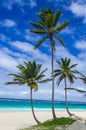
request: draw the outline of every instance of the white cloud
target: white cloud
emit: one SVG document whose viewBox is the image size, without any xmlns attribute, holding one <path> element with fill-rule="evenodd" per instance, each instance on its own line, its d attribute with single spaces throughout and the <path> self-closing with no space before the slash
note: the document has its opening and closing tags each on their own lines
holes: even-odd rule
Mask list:
<svg viewBox="0 0 86 130">
<path fill-rule="evenodd" d="M 50 58 L 46 55 L 48 54 L 43 53 L 37 49 L 38 50 L 34 50 L 34 46 L 31 44 L 27 42 L 15 41 L 14 41 L 9 44 L 12 46 L 16 46 L 14 47 L 19 48 L 17 49 L 23 52 L 24 52 L 28 53 L 26 54 L 30 56 L 28 57 L 31 57 L 31 59 L 39 60 L 39 59 L 43 62 L 49 60 L 48 58 Z"/>
<path fill-rule="evenodd" d="M 25 30 L 24 38 L 29 41 L 33 42 L 37 42 L 41 37 L 39 36 L 34 35 L 36 34 L 30 33 L 30 30 L 28 29 Z M 34 38 L 35 37 L 37 38 Z"/>
<path fill-rule="evenodd" d="M 36 6 L 37 6 L 36 1 L 37 0 L 30 0 L 30 7 L 32 8 Z"/>
<path fill-rule="evenodd" d="M 69 27 L 65 27 L 67 28 L 63 29 L 61 33 L 64 34 L 73 34 L 75 30 L 72 26 L 71 28 Z"/>
<path fill-rule="evenodd" d="M 0 69 L 1 67 L 3 71 L 3 75 L 1 72 L 0 74 L 0 78 L 1 76 L 0 82 L 3 88 L 4 85 L 2 84 L 7 81 L 11 80 L 10 77 L 8 79 L 8 75 L 6 78 L 6 74 L 7 72 L 3 69 L 7 70 L 6 69 L 12 73 L 16 73 L 18 70 L 16 69 L 16 65 L 20 63 L 21 64 L 23 64 L 23 61 L 28 61 L 34 60 L 34 59 L 38 61 L 38 63 L 42 63 L 43 65 L 43 69 L 47 67 L 48 67 L 48 71 L 46 73 L 46 77 L 50 77 L 51 69 L 51 56 L 44 53 L 43 53 L 38 49 L 34 51 L 34 46 L 31 44 L 27 42 L 16 41 L 12 41 L 8 44 L 12 47 L 18 50 L 16 51 L 18 52 L 14 52 L 5 47 L 6 48 L 1 48 L 0 53 L 1 60 L 0 65 Z M 79 58 L 79 56 L 77 57 L 73 55 L 65 48 L 61 46 L 57 46 L 56 49 L 55 59 L 59 60 L 62 56 L 63 57 L 65 58 L 66 56 L 71 58 L 73 64 L 76 63 L 78 63 L 79 64 L 76 69 L 77 69 L 85 74 L 86 70 L 86 59 L 83 60 Z M 39 99 L 40 96 L 40 99 L 50 99 L 51 101 L 51 83 L 47 83 L 45 84 L 39 84 L 39 88 L 38 92 L 35 92 L 34 91 L 33 96 L 35 99 Z M 64 100 L 64 93 L 63 86 L 64 88 L 64 83 L 61 84 L 62 87 L 57 87 L 55 82 L 55 99 L 58 100 Z M 26 86 L 20 87 L 24 89 L 21 92 L 21 89 L 17 86 L 15 86 L 15 92 L 19 91 L 22 94 L 17 93 L 17 97 L 20 98 L 29 98 L 29 90 Z M 83 96 L 81 94 L 73 92 L 75 93 L 75 97 L 73 94 L 72 96 L 72 91 L 68 96 L 69 96 L 69 100 L 74 100 L 76 98 L 77 101 L 80 98 L 82 100 L 84 100 Z M 3 96 L 7 95 L 7 97 L 15 98 L 15 94 L 13 93 L 11 95 L 11 91 L 12 93 L 14 88 L 14 86 L 10 86 L 8 90 L 7 91 L 7 93 L 1 95 Z M 85 89 L 85 85 L 80 83 L 80 81 L 78 81 L 72 86 L 71 84 L 71 87 L 81 88 Z M 55 60 L 55 68 L 57 68 L 58 67 Z M 9 94 L 8 92 L 9 90 L 10 92 Z M 1 91 L 3 90 L 1 89 L 0 89 Z M 69 83 L 68 86 L 70 85 Z M 45 98 L 44 96 L 45 93 Z M 22 54 L 21 52 L 22 50 Z M 59 92 L 60 90 L 60 94 Z M 78 99 L 77 98 L 78 96 Z"/>
<path fill-rule="evenodd" d="M 28 1 L 22 0 L 3 0 L 2 6 L 3 6 L 10 10 L 13 8 L 14 4 L 16 4 L 20 6 L 21 7 L 26 6 L 24 5 L 28 5 L 32 8 L 36 6 L 37 6 L 36 1 L 37 0 L 26 0 Z"/>
<path fill-rule="evenodd" d="M 8 49 L 9 48 L 4 47 L 2 48 L 1 46 L 0 55 L 0 67 L 1 69 L 2 67 L 1 72 L 3 68 L 4 69 L 7 71 L 10 71 L 14 73 L 15 72 L 17 72 L 17 70 L 16 66 L 19 64 L 21 64 L 25 61 L 29 59 L 27 55 L 19 53 L 20 52 L 15 52 Z"/>
<path fill-rule="evenodd" d="M 22 91 L 21 94 L 26 95 L 27 94 L 28 96 L 29 92 L 25 91 Z"/>
<path fill-rule="evenodd" d="M 17 26 L 16 25 L 16 23 L 12 20 L 8 19 L 4 19 L 6 20 L 0 21 L 0 24 L 1 26 L 9 28 Z"/>
<path fill-rule="evenodd" d="M 21 50 L 25 52 L 27 52 L 29 53 L 33 52 L 33 46 L 30 44 L 26 42 L 14 41 L 15 42 L 11 42 L 11 46 L 12 45 Z"/>
<path fill-rule="evenodd" d="M 80 56 L 75 56 L 70 53 L 67 49 L 61 46 L 57 46 L 57 50 L 55 55 L 55 59 L 59 60 L 61 58 L 66 58 L 64 57 L 71 58 L 71 64 L 78 64 L 76 67 L 76 69 L 83 73 L 86 73 L 86 68 L 85 70 L 86 66 L 86 59 L 84 59 L 84 60 L 79 57 Z M 81 53 L 82 53 L 82 52 L 81 51 Z"/>
<path fill-rule="evenodd" d="M 81 4 L 77 2 L 75 4 L 74 2 L 70 5 L 69 10 L 72 11 L 73 15 L 74 13 L 76 17 L 83 17 L 84 19 L 84 21 L 82 22 L 86 23 L 86 4 Z"/>
<path fill-rule="evenodd" d="M 7 36 L 1 33 L 0 36 L 0 40 L 4 42 L 6 41 L 6 42 L 10 40 Z"/>
<path fill-rule="evenodd" d="M 83 53 L 78 54 L 78 57 L 81 59 L 86 60 L 86 52 L 81 52 Z"/>
<path fill-rule="evenodd" d="M 80 50 L 86 50 L 86 41 L 82 40 L 81 41 L 77 41 L 75 44 L 75 47 Z"/>
<path fill-rule="evenodd" d="M 51 64 L 50 66 L 51 62 L 51 56 L 47 55 L 48 54 L 43 53 L 38 49 L 34 51 L 34 46 L 31 44 L 26 42 L 14 41 L 15 42 L 11 42 L 11 46 L 16 46 L 14 47 L 18 48 L 19 51 L 22 50 L 20 51 L 25 52 L 29 60 L 34 60 L 34 59 L 38 61 L 43 64 L 44 68 L 48 67 L 50 72 L 51 70 Z M 86 62 L 85 58 L 83 61 L 79 56 L 77 57 L 71 54 L 70 53 L 67 49 L 61 46 L 57 46 L 56 48 L 55 59 L 58 60 L 62 57 L 64 58 L 66 57 L 71 58 L 71 62 L 72 64 L 76 64 L 77 62 L 78 66 L 75 68 L 78 69 L 80 71 L 85 73 L 85 66 Z M 55 68 L 57 65 L 55 61 L 55 63 Z M 48 74 L 49 76 L 49 72 L 47 72 Z"/>
<path fill-rule="evenodd" d="M 17 59 L 15 59 L 10 56 L 5 52 L 3 51 L 5 50 L 6 52 L 6 49 L 4 49 L 2 50 L 0 50 L 0 67 L 5 69 L 12 70 L 10 71 L 14 70 L 15 72 L 16 68 L 17 64 L 18 66 L 18 62 L 15 60 Z"/>
</svg>

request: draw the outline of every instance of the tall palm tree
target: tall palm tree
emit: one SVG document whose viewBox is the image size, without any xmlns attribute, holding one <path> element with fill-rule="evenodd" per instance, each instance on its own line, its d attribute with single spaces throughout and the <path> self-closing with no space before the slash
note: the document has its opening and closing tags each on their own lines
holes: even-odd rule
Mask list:
<svg viewBox="0 0 86 130">
<path fill-rule="evenodd" d="M 65 90 L 65 97 L 66 109 L 69 115 L 71 116 L 72 115 L 69 110 L 68 107 L 67 91 L 67 77 L 70 83 L 72 83 L 74 82 L 74 79 L 76 79 L 75 74 L 77 73 L 76 70 L 72 70 L 72 68 L 74 68 L 77 64 L 70 65 L 71 61 L 70 58 L 64 58 L 66 59 L 61 58 L 61 62 L 57 61 L 58 66 L 59 64 L 60 69 L 58 69 L 54 70 L 54 77 L 57 77 L 58 78 L 57 81 L 58 86 L 60 84 L 62 80 L 64 80 L 65 88 L 64 86 Z"/>
<path fill-rule="evenodd" d="M 35 46 L 35 50 L 36 49 L 47 39 L 49 39 L 51 48 L 52 56 L 51 64 L 52 68 L 52 110 L 53 118 L 55 121 L 56 117 L 54 107 L 54 76 L 53 72 L 54 68 L 54 60 L 55 44 L 55 39 L 56 39 L 64 46 L 65 46 L 64 42 L 61 37 L 58 36 L 58 34 L 71 22 L 68 20 L 63 23 L 59 25 L 58 23 L 62 12 L 61 10 L 57 10 L 55 14 L 54 13 L 50 8 L 47 9 L 39 11 L 38 15 L 40 19 L 35 23 L 34 22 L 30 22 L 30 24 L 34 26 L 37 29 L 33 30 L 30 30 L 30 32 L 37 34 L 39 34 L 43 36 L 42 39 L 39 40 Z"/>
<path fill-rule="evenodd" d="M 41 79 L 45 76 L 44 71 L 45 73 L 46 69 L 42 71 L 41 70 L 42 64 L 37 64 L 36 61 L 32 61 L 34 62 L 24 62 L 24 66 L 22 65 L 18 65 L 17 68 L 18 68 L 20 72 L 16 74 L 9 74 L 9 76 L 13 76 L 13 81 L 11 82 L 6 82 L 5 84 L 9 85 L 12 84 L 16 84 L 20 85 L 27 84 L 27 85 L 30 89 L 30 97 L 32 112 L 33 116 L 35 120 L 38 124 L 40 123 L 37 119 L 35 115 L 33 103 L 32 92 L 32 90 L 37 91 L 38 89 L 38 83 L 42 81 Z"/>
</svg>

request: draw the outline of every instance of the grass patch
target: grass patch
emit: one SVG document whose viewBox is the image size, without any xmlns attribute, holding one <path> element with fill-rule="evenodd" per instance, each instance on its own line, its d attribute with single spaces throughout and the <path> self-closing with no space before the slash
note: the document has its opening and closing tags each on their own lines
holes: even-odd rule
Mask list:
<svg viewBox="0 0 86 130">
<path fill-rule="evenodd" d="M 60 130 L 62 128 L 64 130 L 66 126 L 70 125 L 76 121 L 77 120 L 67 117 L 68 118 L 64 117 L 62 117 L 58 119 L 54 121 L 55 120 L 48 120 L 39 125 L 35 125 L 30 127 L 21 129 L 22 130 Z"/>
</svg>

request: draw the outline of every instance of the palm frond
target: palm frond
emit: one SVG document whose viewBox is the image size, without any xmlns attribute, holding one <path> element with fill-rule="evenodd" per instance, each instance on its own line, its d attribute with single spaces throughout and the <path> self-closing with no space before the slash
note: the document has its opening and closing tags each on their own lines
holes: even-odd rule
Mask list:
<svg viewBox="0 0 86 130">
<path fill-rule="evenodd" d="M 42 74 L 48 70 L 48 68 L 44 69 L 41 73 Z"/>
<path fill-rule="evenodd" d="M 34 77 L 37 77 L 38 73 L 39 75 L 41 70 L 42 64 L 37 64 L 35 69 L 34 72 Z"/>
<path fill-rule="evenodd" d="M 72 72 L 72 77 L 77 80 L 77 78 Z"/>
<path fill-rule="evenodd" d="M 54 78 L 55 78 L 60 75 L 62 75 L 62 72 L 58 72 L 54 74 Z"/>
<path fill-rule="evenodd" d="M 25 67 L 24 66 L 19 64 L 17 67 L 17 69 L 18 67 L 20 71 L 24 72 L 25 71 Z"/>
<path fill-rule="evenodd" d="M 76 70 L 70 70 L 70 74 L 71 73 L 77 74 Z"/>
<path fill-rule="evenodd" d="M 23 85 L 19 82 L 6 82 L 5 85 L 13 85 L 11 84 L 15 85 L 13 84 Z"/>
<path fill-rule="evenodd" d="M 13 76 L 15 78 L 22 78 L 24 76 L 19 73 L 17 74 L 8 74 L 8 76 Z"/>
<path fill-rule="evenodd" d="M 61 63 L 61 62 L 57 60 L 56 61 L 60 67 Z"/>
<path fill-rule="evenodd" d="M 54 70 L 54 73 L 62 72 L 63 71 L 59 69 L 55 69 L 57 70 Z"/>
<path fill-rule="evenodd" d="M 86 93 L 86 91 L 74 88 L 64 88 L 67 90 L 74 90 L 81 93 Z"/>
<path fill-rule="evenodd" d="M 53 26 L 55 27 L 57 24 L 61 15 L 62 11 L 61 10 L 57 10 L 54 18 L 54 22 Z"/>
<path fill-rule="evenodd" d="M 69 72 L 67 76 L 70 82 L 70 83 L 74 83 L 74 79 L 72 78 L 75 77 L 71 74 Z"/>
<path fill-rule="evenodd" d="M 59 86 L 59 85 L 64 78 L 64 76 L 62 75 L 58 78 L 57 82 L 58 86 Z"/>
<path fill-rule="evenodd" d="M 29 23 L 38 29 L 45 29 L 45 28 L 42 24 L 38 23 L 31 22 Z"/>
<path fill-rule="evenodd" d="M 54 18 L 52 13 L 47 13 L 46 16 L 46 24 L 48 28 L 51 28 L 53 25 L 53 18 Z"/>
<path fill-rule="evenodd" d="M 86 77 L 84 78 L 79 78 L 84 82 L 82 83 L 86 84 Z"/>
<path fill-rule="evenodd" d="M 60 61 L 55 61 L 58 63 L 59 67 L 63 69 L 63 66 Z"/>
<path fill-rule="evenodd" d="M 46 34 L 46 31 L 40 30 L 30 30 L 30 32 L 38 34 Z"/>
<path fill-rule="evenodd" d="M 39 80 L 43 78 L 44 76 L 45 78 L 45 74 L 44 73 L 47 69 L 47 68 L 44 70 L 35 77 L 35 80 Z"/>
<path fill-rule="evenodd" d="M 37 23 L 44 27 L 44 30 L 47 30 L 48 29 L 45 23 L 46 22 L 43 22 L 39 20 L 37 20 Z"/>
<path fill-rule="evenodd" d="M 45 22 L 45 18 L 46 10 L 45 9 L 41 9 L 38 13 L 39 18 L 40 16 L 41 21 Z"/>
<path fill-rule="evenodd" d="M 47 68 L 44 70 L 35 77 L 35 80 L 39 80 L 45 76 L 44 72 L 48 69 Z"/>
<path fill-rule="evenodd" d="M 61 58 L 60 66 L 63 70 L 63 66 L 65 66 L 65 59 L 63 58 Z"/>
<path fill-rule="evenodd" d="M 46 83 L 52 81 L 52 78 L 48 78 L 37 82 L 38 83 Z"/>
<path fill-rule="evenodd" d="M 65 47 L 65 44 L 63 40 L 61 39 L 63 38 L 57 37 L 58 41 Z"/>
<path fill-rule="evenodd" d="M 70 69 L 78 65 L 79 64 L 74 64 L 70 66 Z"/>
<path fill-rule="evenodd" d="M 68 60 L 67 57 L 64 59 L 64 64 L 66 65 Z"/>
<path fill-rule="evenodd" d="M 58 32 L 63 30 L 70 22 L 68 19 L 67 21 L 66 21 L 62 24 L 56 29 L 57 31 Z"/>
<path fill-rule="evenodd" d="M 34 48 L 37 49 L 48 37 L 47 36 L 38 41 Z"/>
<path fill-rule="evenodd" d="M 75 70 L 77 74 L 81 75 L 84 79 L 86 76 L 80 72 L 76 70 Z"/>
<path fill-rule="evenodd" d="M 69 66 L 71 61 L 70 57 L 67 61 L 67 66 Z"/>
</svg>

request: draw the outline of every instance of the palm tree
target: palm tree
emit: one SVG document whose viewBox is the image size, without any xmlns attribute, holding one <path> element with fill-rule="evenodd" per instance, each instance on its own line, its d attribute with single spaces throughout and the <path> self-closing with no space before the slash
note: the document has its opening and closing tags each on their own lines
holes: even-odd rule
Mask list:
<svg viewBox="0 0 86 130">
<path fill-rule="evenodd" d="M 56 39 L 64 46 L 65 46 L 64 42 L 61 37 L 58 36 L 58 34 L 71 22 L 68 20 L 63 23 L 59 25 L 58 22 L 60 18 L 62 12 L 61 10 L 57 10 L 55 15 L 54 12 L 49 8 L 44 10 L 39 11 L 38 15 L 40 19 L 35 23 L 34 22 L 30 22 L 30 24 L 34 26 L 37 29 L 33 30 L 30 30 L 30 32 L 37 34 L 39 34 L 43 36 L 42 39 L 39 40 L 35 46 L 35 50 L 36 49 L 47 39 L 49 39 L 51 48 L 52 56 L 51 64 L 52 68 L 52 110 L 53 118 L 55 121 L 56 117 L 54 107 L 54 76 L 53 72 L 54 68 L 54 60 L 55 44 L 55 39 Z"/>
<path fill-rule="evenodd" d="M 37 119 L 35 115 L 33 103 L 32 94 L 32 92 L 33 88 L 35 92 L 36 91 L 38 90 L 38 83 L 42 81 L 41 79 L 45 76 L 44 71 L 45 73 L 46 69 L 42 71 L 41 70 L 42 64 L 37 64 L 36 61 L 32 61 L 34 62 L 24 62 L 24 66 L 22 65 L 18 65 L 17 68 L 18 68 L 20 72 L 16 74 L 9 74 L 9 76 L 13 76 L 13 81 L 11 82 L 6 82 L 5 84 L 9 85 L 12 84 L 16 84 L 20 85 L 27 84 L 27 85 L 30 89 L 30 97 L 32 112 L 33 116 L 35 120 L 38 124 L 40 123 Z"/>
<path fill-rule="evenodd" d="M 54 77 L 58 77 L 57 82 L 58 86 L 60 84 L 63 79 L 64 81 L 65 87 L 64 91 L 65 89 L 65 97 L 66 109 L 69 115 L 72 116 L 72 115 L 69 110 L 68 107 L 67 91 L 67 77 L 70 83 L 74 83 L 74 79 L 78 79 L 75 77 L 75 74 L 77 74 L 76 70 L 72 70 L 72 68 L 74 68 L 77 64 L 70 65 L 71 61 L 70 58 L 64 58 L 66 59 L 61 58 L 61 62 L 57 61 L 58 66 L 59 64 L 60 69 L 58 69 L 54 70 Z"/>
</svg>

